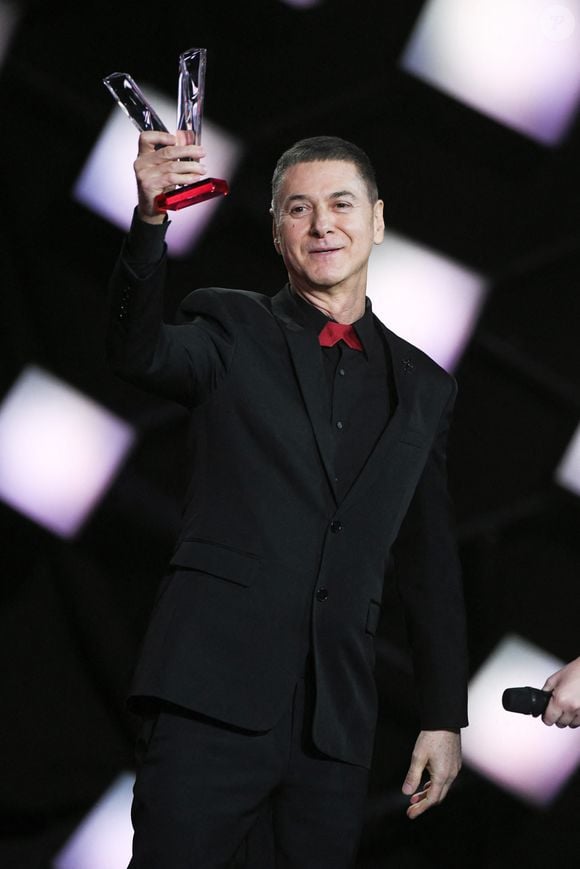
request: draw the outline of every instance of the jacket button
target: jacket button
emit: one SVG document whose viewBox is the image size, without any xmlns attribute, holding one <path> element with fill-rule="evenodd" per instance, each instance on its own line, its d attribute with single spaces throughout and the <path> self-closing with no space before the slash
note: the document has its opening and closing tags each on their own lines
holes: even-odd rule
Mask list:
<svg viewBox="0 0 580 869">
<path fill-rule="evenodd" d="M 339 520 L 333 520 L 330 525 L 330 527 L 331 533 L 335 534 L 340 533 L 343 529 L 343 523 Z"/>
<path fill-rule="evenodd" d="M 316 599 L 320 602 L 326 601 L 328 598 L 328 591 L 326 588 L 322 587 L 316 591 Z"/>
</svg>

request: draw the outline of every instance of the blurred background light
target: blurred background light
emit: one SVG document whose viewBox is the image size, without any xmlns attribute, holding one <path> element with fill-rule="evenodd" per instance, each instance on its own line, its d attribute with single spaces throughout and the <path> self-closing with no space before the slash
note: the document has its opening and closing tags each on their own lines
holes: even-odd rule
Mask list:
<svg viewBox="0 0 580 869">
<path fill-rule="evenodd" d="M 130 426 L 78 391 L 42 369 L 30 365 L 24 370 L 0 406 L 0 498 L 12 507 L 60 536 L 69 537 L 76 533 L 107 488 L 134 440 L 134 433 Z"/>
<path fill-rule="evenodd" d="M 132 843 L 132 829 L 130 813 L 134 775 L 128 772 L 120 775 L 101 798 L 63 847 L 52 863 L 53 869 L 125 869 L 131 859 Z"/>
<path fill-rule="evenodd" d="M 454 369 L 472 333 L 487 292 L 487 283 L 481 275 L 431 249 L 388 231 L 383 243 L 373 249 L 369 269 L 369 295 L 372 301 L 374 313 L 394 332 L 419 347 L 449 372 Z"/>
<path fill-rule="evenodd" d="M 285 5 L 299 9 L 307 9 L 312 8 L 321 4 L 322 0 L 281 0 Z"/>
<path fill-rule="evenodd" d="M 136 187 L 132 166 L 137 154 L 137 142 L 138 132 L 123 112 L 112 102 L 111 114 L 84 166 L 74 187 L 73 196 L 79 202 L 125 231 L 129 227 L 136 202 Z M 223 196 L 170 214 L 172 226 L 167 238 L 169 253 L 181 257 L 191 250 L 218 208 L 225 201 Z M 241 156 L 241 148 L 238 140 L 204 117 L 202 139 L 207 155 L 204 160 L 209 176 L 224 178 L 230 183 Z M 149 88 L 142 88 L 143 92 L 171 132 L 175 129 L 176 106 L 172 101 Z"/>
<path fill-rule="evenodd" d="M 425 6 L 402 56 L 401 64 L 405 70 L 504 124 L 547 144 L 555 144 L 562 138 L 574 116 L 580 95 L 580 0 L 568 0 L 564 3 L 554 3 L 548 0 L 431 0 Z"/>
<path fill-rule="evenodd" d="M 580 762 L 580 730 L 549 727 L 531 716 L 507 712 L 503 708 L 501 700 L 504 689 L 511 687 L 542 687 L 547 677 L 563 666 L 560 660 L 517 635 L 505 637 L 471 680 L 469 691 L 469 713 L 470 725 L 462 734 L 464 758 L 467 764 L 514 795 L 539 807 L 547 806 L 559 793 Z"/>
<path fill-rule="evenodd" d="M 580 495 L 580 426 L 578 426 L 556 470 L 555 475 L 556 482 L 576 495 Z"/>
<path fill-rule="evenodd" d="M 8 0 L 0 0 L 0 68 L 8 50 L 11 39 L 16 29 L 20 17 L 16 2 L 8 2 Z"/>
</svg>

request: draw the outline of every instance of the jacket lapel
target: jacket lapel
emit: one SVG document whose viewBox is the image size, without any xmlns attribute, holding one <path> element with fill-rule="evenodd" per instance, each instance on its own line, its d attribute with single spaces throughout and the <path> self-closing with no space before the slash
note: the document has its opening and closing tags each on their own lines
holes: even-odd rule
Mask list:
<svg viewBox="0 0 580 869">
<path fill-rule="evenodd" d="M 413 349 L 402 342 L 379 321 L 375 318 L 381 331 L 387 352 L 390 356 L 393 388 L 394 394 L 389 398 L 393 412 L 386 426 L 360 472 L 342 501 L 342 506 L 349 507 L 363 496 L 368 488 L 380 473 L 388 459 L 391 451 L 403 433 L 409 418 L 416 386 L 414 374 Z"/>
<path fill-rule="evenodd" d="M 287 340 L 293 364 L 317 445 L 331 490 L 334 494 L 332 458 L 333 454 L 333 446 L 330 428 L 326 417 L 327 401 L 326 395 L 327 391 L 323 367 L 321 363 L 320 348 L 315 336 L 299 322 L 299 313 L 291 297 L 289 288 L 285 287 L 272 300 L 272 309 L 281 326 Z"/>
</svg>

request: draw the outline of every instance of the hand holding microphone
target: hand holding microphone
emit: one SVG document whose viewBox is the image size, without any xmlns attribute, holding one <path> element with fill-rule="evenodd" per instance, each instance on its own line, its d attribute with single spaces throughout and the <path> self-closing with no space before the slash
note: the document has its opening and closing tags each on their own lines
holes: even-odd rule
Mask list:
<svg viewBox="0 0 580 869">
<path fill-rule="evenodd" d="M 541 690 L 529 687 L 507 689 L 503 692 L 502 701 L 503 707 L 508 711 L 531 715 L 537 717 L 541 715 L 544 723 L 548 726 L 555 724 L 561 728 L 569 727 L 575 728 L 580 726 L 580 658 L 577 658 L 550 676 Z"/>
</svg>

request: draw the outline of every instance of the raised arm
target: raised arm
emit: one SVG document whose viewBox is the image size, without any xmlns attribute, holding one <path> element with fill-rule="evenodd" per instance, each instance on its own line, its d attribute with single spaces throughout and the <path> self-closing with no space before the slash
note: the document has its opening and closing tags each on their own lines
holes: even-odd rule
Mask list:
<svg viewBox="0 0 580 869">
<path fill-rule="evenodd" d="M 209 316 L 204 317 L 205 310 L 200 295 L 200 311 L 192 313 L 189 321 L 179 325 L 166 324 L 163 317 L 166 256 L 165 236 L 168 226 L 167 215 L 157 207 L 155 200 L 158 194 L 170 190 L 177 184 L 188 184 L 199 180 L 206 170 L 200 161 L 204 149 L 186 142 L 191 132 L 179 131 L 174 135 L 156 130 L 140 134 L 138 154 L 134 167 L 139 199 L 130 230 L 114 270 L 110 284 L 110 314 L 107 341 L 108 362 L 118 375 L 147 390 L 189 406 L 200 403 L 224 376 L 232 353 L 233 340 L 226 324 L 229 318 L 216 298 Z"/>
</svg>

